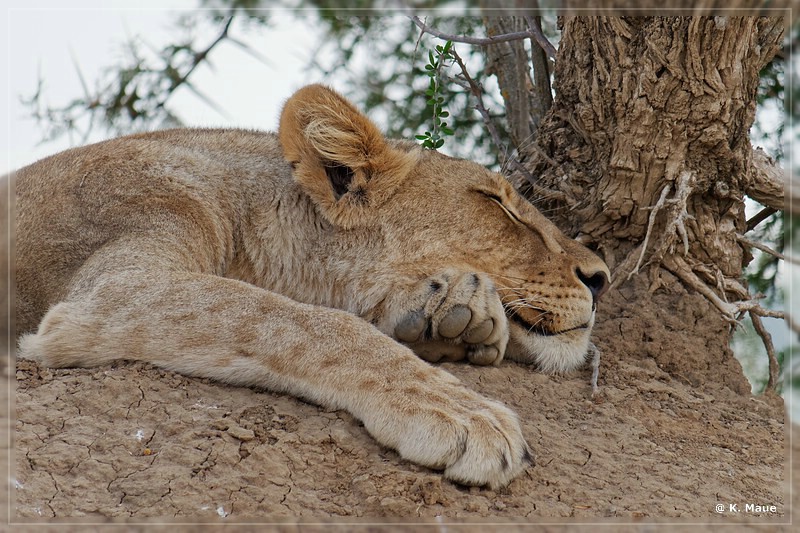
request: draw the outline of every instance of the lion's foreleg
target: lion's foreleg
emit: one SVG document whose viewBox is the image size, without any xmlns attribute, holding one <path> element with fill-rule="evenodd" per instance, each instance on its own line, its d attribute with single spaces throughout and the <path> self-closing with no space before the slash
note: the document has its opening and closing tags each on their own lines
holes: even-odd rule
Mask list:
<svg viewBox="0 0 800 533">
<path fill-rule="evenodd" d="M 21 338 L 20 355 L 50 366 L 95 366 L 116 359 L 143 360 L 178 372 L 239 385 L 256 386 L 289 393 L 328 407 L 345 409 L 364 422 L 366 429 L 381 443 L 397 450 L 403 457 L 420 464 L 445 470 L 447 477 L 469 484 L 504 485 L 524 468 L 530 456 L 514 413 L 498 403 L 493 402 L 462 386 L 453 376 L 420 360 L 409 350 L 361 319 L 343 311 L 302 304 L 248 284 L 215 276 L 161 270 L 149 273 L 145 270 L 105 276 L 84 293 L 54 306 L 45 317 L 37 333 Z"/>
</svg>

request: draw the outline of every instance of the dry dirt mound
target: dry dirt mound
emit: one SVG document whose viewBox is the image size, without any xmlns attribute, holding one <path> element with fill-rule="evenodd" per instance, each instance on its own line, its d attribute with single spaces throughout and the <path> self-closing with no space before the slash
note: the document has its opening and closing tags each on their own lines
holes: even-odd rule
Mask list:
<svg viewBox="0 0 800 533">
<path fill-rule="evenodd" d="M 724 517 L 757 522 L 786 521 L 786 444 L 783 402 L 776 396 L 750 397 L 736 363 L 724 347 L 707 346 L 711 337 L 681 335 L 674 326 L 684 320 L 708 321 L 709 336 L 719 326 L 711 313 L 696 312 L 699 302 L 688 298 L 684 315 L 663 318 L 670 293 L 654 298 L 651 311 L 637 309 L 637 323 L 623 313 L 627 296 L 624 290 L 609 298 L 601 310 L 609 317 L 598 328 L 598 343 L 604 350 L 600 395 L 592 400 L 588 370 L 563 377 L 544 376 L 525 366 L 509 363 L 493 369 L 451 363 L 444 366 L 471 387 L 512 407 L 521 417 L 524 433 L 536 454 L 536 465 L 501 491 L 461 487 L 443 480 L 438 473 L 410 464 L 374 442 L 359 423 L 346 413 L 327 411 L 285 396 L 188 378 L 136 362 L 93 369 L 49 370 L 27 361 L 17 361 L 15 508 L 17 520 L 56 517 L 153 517 L 223 521 L 335 517 L 478 518 L 539 520 L 543 517 L 613 517 L 642 521 L 662 517 L 689 517 L 703 521 L 719 518 L 714 506 L 726 505 Z M 762 509 L 746 512 L 744 505 L 776 506 L 775 513 Z"/>
</svg>

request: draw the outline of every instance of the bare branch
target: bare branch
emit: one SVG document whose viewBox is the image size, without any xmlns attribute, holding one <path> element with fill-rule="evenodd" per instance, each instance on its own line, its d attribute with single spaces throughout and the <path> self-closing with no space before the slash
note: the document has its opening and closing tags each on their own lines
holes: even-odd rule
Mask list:
<svg viewBox="0 0 800 533">
<path fill-rule="evenodd" d="M 542 48 L 551 60 L 555 61 L 557 52 L 555 48 L 543 34 L 539 25 L 535 22 L 531 16 L 525 16 L 526 21 L 528 22 L 529 30 L 532 35 L 532 39 Z"/>
<path fill-rule="evenodd" d="M 746 245 L 760 250 L 779 259 L 796 264 L 800 264 L 800 259 L 785 255 L 765 245 L 749 239 L 740 234 L 736 234 L 736 239 L 740 242 Z"/>
<path fill-rule="evenodd" d="M 414 24 L 418 26 L 423 33 L 428 33 L 443 40 L 475 45 L 487 45 L 511 41 L 529 39 L 536 39 L 536 36 L 530 31 L 526 31 L 516 32 L 483 38 L 479 38 L 467 36 L 462 36 L 447 34 L 428 26 L 424 23 L 416 16 L 409 17 Z"/>
<path fill-rule="evenodd" d="M 750 171 L 751 178 L 750 183 L 745 192 L 749 197 L 768 207 L 778 210 L 784 210 L 786 198 L 785 192 L 786 174 L 761 148 L 752 151 L 752 165 Z"/>
<path fill-rule="evenodd" d="M 640 244 L 626 255 L 625 259 L 615 266 L 613 270 L 611 279 L 612 281 L 609 290 L 612 291 L 621 285 L 625 281 L 631 277 L 625 275 L 626 273 L 630 274 L 633 266 L 636 262 L 636 257 L 642 253 L 643 246 Z"/>
<path fill-rule="evenodd" d="M 688 256 L 689 250 L 688 236 L 685 228 L 684 221 L 691 218 L 687 211 L 687 201 L 692 192 L 693 178 L 691 173 L 684 171 L 679 176 L 675 185 L 675 193 L 673 197 L 668 199 L 667 195 L 673 186 L 669 184 L 665 185 L 660 194 L 659 200 L 653 206 L 645 208 L 651 210 L 648 223 L 648 227 L 642 245 L 636 250 L 640 250 L 640 256 L 634 267 L 629 273 L 626 279 L 638 273 L 645 256 L 649 239 L 654 228 L 657 214 L 667 205 L 675 206 L 671 209 L 672 215 L 661 234 L 660 238 L 652 255 L 653 259 L 660 260 L 672 247 L 676 238 L 676 234 L 681 237 L 684 249 L 683 254 Z"/>
<path fill-rule="evenodd" d="M 752 309 L 749 314 L 755 330 L 762 340 L 768 356 L 769 364 L 769 372 L 768 381 L 766 387 L 766 391 L 774 391 L 779 377 L 779 365 L 776 357 L 771 335 L 765 328 L 761 319 Z"/>
<path fill-rule="evenodd" d="M 665 229 L 664 236 L 660 249 L 655 252 L 659 255 L 665 253 L 672 246 L 676 231 L 681 238 L 684 248 L 684 255 L 689 255 L 689 249 L 688 236 L 683 221 L 694 218 L 688 214 L 687 207 L 688 198 L 692 194 L 694 182 L 693 176 L 689 171 L 684 171 L 677 177 L 677 184 L 674 197 L 668 201 L 676 206 L 673 217 Z"/>
<path fill-rule="evenodd" d="M 769 207 L 765 207 L 750 219 L 746 221 L 746 232 L 752 231 L 756 227 L 762 222 L 770 216 L 777 212 L 778 210 L 774 208 Z"/>
<path fill-rule="evenodd" d="M 210 52 L 219 44 L 228 37 L 229 30 L 235 16 L 230 15 L 223 27 L 223 29 L 214 41 L 204 50 L 198 52 L 194 55 L 192 64 L 187 71 L 179 79 L 175 81 L 172 88 L 174 89 L 185 83 L 188 78 L 194 71 L 207 57 Z M 172 92 L 168 94 L 171 96 Z"/>
</svg>

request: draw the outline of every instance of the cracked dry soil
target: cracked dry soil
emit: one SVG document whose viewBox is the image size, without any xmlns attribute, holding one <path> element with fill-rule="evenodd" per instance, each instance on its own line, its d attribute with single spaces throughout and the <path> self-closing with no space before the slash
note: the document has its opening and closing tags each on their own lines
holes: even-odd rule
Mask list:
<svg viewBox="0 0 800 533">
<path fill-rule="evenodd" d="M 588 368 L 567 376 L 546 376 L 512 362 L 489 368 L 457 364 L 442 365 L 471 387 L 506 404 L 519 414 L 525 434 L 536 455 L 536 464 L 500 491 L 462 487 L 443 480 L 438 473 L 403 461 L 397 454 L 378 445 L 352 416 L 340 411 L 328 411 L 286 396 L 189 378 L 140 363 L 123 363 L 92 369 L 45 369 L 30 361 L 16 361 L 15 520 L 78 517 L 153 517 L 213 521 L 252 519 L 363 517 L 528 519 L 571 517 L 616 517 L 640 521 L 662 517 L 689 517 L 713 521 L 716 503 L 775 505 L 778 513 L 748 514 L 747 520 L 786 520 L 787 458 L 783 400 L 775 395 L 752 397 L 738 364 L 725 348 L 712 345 L 713 334 L 725 326 L 698 296 L 655 295 L 644 311 L 639 304 L 635 321 L 625 310 L 634 289 L 625 287 L 602 304 L 596 342 L 603 351 L 599 396 L 592 400 Z M 694 320 L 709 336 L 679 334 L 686 320 Z M 681 298 L 686 308 L 675 314 L 675 298 Z"/>
</svg>

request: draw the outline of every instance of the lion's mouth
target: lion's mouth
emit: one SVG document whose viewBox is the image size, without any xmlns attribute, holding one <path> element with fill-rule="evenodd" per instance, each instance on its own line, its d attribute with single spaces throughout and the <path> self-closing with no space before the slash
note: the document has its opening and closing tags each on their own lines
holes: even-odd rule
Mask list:
<svg viewBox="0 0 800 533">
<path fill-rule="evenodd" d="M 529 333 L 535 333 L 542 336 L 556 336 L 579 330 L 585 330 L 589 328 L 589 324 L 587 323 L 574 327 L 556 331 L 552 331 L 545 328 L 545 324 L 541 321 L 537 321 L 537 323 L 531 323 L 517 313 L 513 313 L 509 319 L 525 329 Z"/>
</svg>

